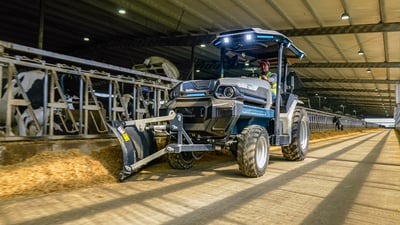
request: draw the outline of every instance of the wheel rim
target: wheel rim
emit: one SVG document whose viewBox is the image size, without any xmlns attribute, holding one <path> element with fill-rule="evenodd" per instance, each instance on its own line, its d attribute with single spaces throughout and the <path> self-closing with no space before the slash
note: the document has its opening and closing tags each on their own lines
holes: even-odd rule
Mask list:
<svg viewBox="0 0 400 225">
<path fill-rule="evenodd" d="M 259 168 L 263 168 L 266 163 L 268 155 L 268 146 L 266 138 L 263 136 L 262 136 L 258 139 L 256 149 L 256 161 L 257 165 Z"/>
<path fill-rule="evenodd" d="M 303 151 L 307 148 L 308 142 L 308 135 L 307 122 L 304 120 L 302 120 L 300 125 L 299 142 L 301 150 Z"/>
<path fill-rule="evenodd" d="M 181 152 L 183 153 L 179 153 L 181 154 L 181 158 L 183 162 L 187 163 L 191 163 L 193 160 L 194 159 L 191 153 L 189 152 Z"/>
</svg>

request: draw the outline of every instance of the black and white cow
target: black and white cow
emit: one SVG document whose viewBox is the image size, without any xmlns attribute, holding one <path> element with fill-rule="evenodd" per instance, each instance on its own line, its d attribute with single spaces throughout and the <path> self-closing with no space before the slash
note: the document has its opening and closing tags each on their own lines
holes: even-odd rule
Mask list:
<svg viewBox="0 0 400 225">
<path fill-rule="evenodd" d="M 333 118 L 333 122 L 335 125 L 335 130 L 341 130 L 342 132 L 343 128 L 343 124 L 341 122 L 340 117 L 336 116 L 334 117 Z"/>
<path fill-rule="evenodd" d="M 23 72 L 17 74 L 17 79 L 19 79 L 21 85 L 20 89 L 15 78 L 11 82 L 11 87 L 8 87 L 6 80 L 3 80 L 2 96 L 1 100 L 0 115 L 0 123 L 5 123 L 6 119 L 7 101 L 8 93 L 8 89 L 11 88 L 11 94 L 13 99 L 23 99 L 21 87 L 27 95 L 33 110 L 33 112 L 38 121 L 40 127 L 42 127 L 44 123 L 45 118 L 49 118 L 49 110 L 46 111 L 46 115 L 44 115 L 44 80 L 46 75 L 43 71 L 39 70 L 33 70 L 29 71 Z M 17 125 L 16 131 L 18 136 L 39 136 L 43 134 L 41 128 L 38 132 L 35 126 L 33 118 L 26 106 L 17 106 L 21 113 L 21 118 L 14 111 L 14 119 L 13 124 Z M 64 131 L 59 124 L 55 122 L 54 128 L 56 133 L 61 133 Z"/>
</svg>

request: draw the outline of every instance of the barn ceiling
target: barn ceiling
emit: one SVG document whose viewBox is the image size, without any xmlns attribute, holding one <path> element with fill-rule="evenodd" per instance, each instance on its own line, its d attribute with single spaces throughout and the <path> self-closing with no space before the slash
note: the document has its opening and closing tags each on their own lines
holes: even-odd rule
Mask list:
<svg viewBox="0 0 400 225">
<path fill-rule="evenodd" d="M 40 17 L 41 11 L 44 15 L 43 26 L 43 49 L 130 68 L 134 65 L 143 63 L 144 59 L 151 56 L 162 56 L 173 62 L 180 69 L 181 79 L 191 79 L 192 51 L 194 49 L 195 74 L 194 79 L 215 78 L 217 73 L 215 62 L 218 58 L 218 51 L 209 45 L 204 48 L 198 46 L 203 43 L 209 43 L 218 32 L 234 29 L 253 27 L 276 30 L 288 36 L 307 55 L 303 60 L 289 67 L 297 73 L 304 84 L 304 88 L 298 92 L 311 108 L 345 112 L 347 114 L 368 117 L 393 117 L 393 109 L 396 105 L 395 94 L 395 85 L 400 79 L 400 1 L 396 0 L 219 0 L 70 0 L 6 0 L 1 2 L 0 13 L 0 40 L 8 41 L 38 48 Z M 341 19 L 342 13 L 347 13 L 351 17 L 345 21 Z M 118 9 L 124 9 L 126 14 L 119 14 Z M 84 37 L 88 37 L 91 41 L 83 41 Z"/>
</svg>

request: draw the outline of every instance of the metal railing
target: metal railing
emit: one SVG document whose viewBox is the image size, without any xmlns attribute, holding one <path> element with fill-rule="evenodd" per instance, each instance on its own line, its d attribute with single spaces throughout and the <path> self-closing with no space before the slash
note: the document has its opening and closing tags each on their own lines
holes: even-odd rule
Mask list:
<svg viewBox="0 0 400 225">
<path fill-rule="evenodd" d="M 315 110 L 306 108 L 310 122 L 310 126 L 311 132 L 319 132 L 329 130 L 345 129 L 366 128 L 375 128 L 380 126 L 373 123 L 369 123 L 363 120 L 353 117 L 346 116 Z M 340 123 L 341 127 L 337 125 Z M 335 121 L 339 121 L 338 123 Z"/>
<path fill-rule="evenodd" d="M 168 99 L 168 91 L 177 80 L 167 77 L 92 61 L 27 47 L 7 42 L 0 41 L 0 84 L 3 89 L 0 93 L 1 105 L 0 130 L 3 137 L 26 136 L 53 136 L 57 134 L 53 131 L 61 128 L 64 135 L 76 135 L 105 134 L 109 132 L 106 124 L 107 120 L 118 120 L 122 119 L 131 120 L 157 116 L 161 105 Z M 31 99 L 21 83 L 24 78 L 19 77 L 20 72 L 25 72 L 26 79 L 31 79 L 35 75 L 40 77 L 39 82 L 43 87 L 43 92 L 35 94 L 43 99 L 40 108 L 33 108 Z M 81 67 L 57 63 L 53 64 L 40 59 L 33 59 L 28 57 L 8 54 L 6 50 L 17 51 L 37 55 L 43 58 L 65 62 L 71 62 Z M 67 91 L 63 84 L 66 76 L 73 80 L 77 96 L 69 100 L 65 98 Z M 16 94 L 22 94 L 22 97 L 16 98 Z M 32 75 L 27 71 L 35 71 Z"/>
</svg>

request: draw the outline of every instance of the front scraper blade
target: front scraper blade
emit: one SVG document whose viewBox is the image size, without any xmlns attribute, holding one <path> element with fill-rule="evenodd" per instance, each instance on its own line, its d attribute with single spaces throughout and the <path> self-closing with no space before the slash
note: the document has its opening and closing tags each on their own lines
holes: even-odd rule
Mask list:
<svg viewBox="0 0 400 225">
<path fill-rule="evenodd" d="M 123 155 L 123 167 L 121 172 L 119 176 L 119 180 L 122 181 L 134 173 L 136 171 L 133 171 L 131 166 L 137 161 L 135 152 L 135 148 L 133 140 L 130 138 L 124 127 L 124 122 L 114 121 L 112 121 L 111 124 L 107 124 L 110 129 L 115 135 L 120 143 Z"/>
</svg>

